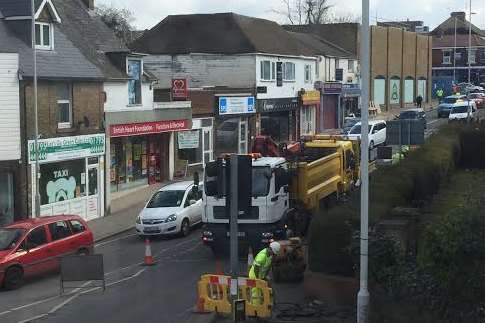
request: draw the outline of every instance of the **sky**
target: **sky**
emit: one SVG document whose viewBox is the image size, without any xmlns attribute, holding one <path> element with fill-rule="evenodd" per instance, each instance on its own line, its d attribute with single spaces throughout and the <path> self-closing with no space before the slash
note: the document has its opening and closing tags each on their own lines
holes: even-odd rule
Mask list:
<svg viewBox="0 0 485 323">
<path fill-rule="evenodd" d="M 139 29 L 149 29 L 162 20 L 168 15 L 198 13 L 233 12 L 244 15 L 268 19 L 283 23 L 287 22 L 285 18 L 273 11 L 283 8 L 281 0 L 95 0 L 96 5 L 100 4 L 120 8 L 124 8 L 133 12 L 136 20 L 132 23 Z M 446 19 L 451 11 L 464 11 L 469 12 L 469 0 L 370 0 L 371 12 L 371 21 L 374 25 L 377 21 L 400 20 L 421 20 L 432 29 Z M 334 5 L 333 9 L 336 15 L 346 15 L 350 13 L 355 16 L 360 16 L 361 10 L 361 0 L 329 0 L 330 4 Z M 475 13 L 472 18 L 472 23 L 485 30 L 485 0 L 472 0 L 472 12 Z"/>
</svg>

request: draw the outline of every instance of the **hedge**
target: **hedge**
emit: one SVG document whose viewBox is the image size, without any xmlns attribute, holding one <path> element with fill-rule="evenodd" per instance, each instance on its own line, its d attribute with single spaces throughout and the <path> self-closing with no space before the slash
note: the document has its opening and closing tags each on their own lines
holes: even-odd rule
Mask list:
<svg viewBox="0 0 485 323">
<path fill-rule="evenodd" d="M 424 146 L 417 150 L 410 152 L 406 159 L 397 164 L 379 169 L 371 175 L 369 190 L 370 195 L 369 206 L 370 225 L 372 226 L 384 217 L 388 216 L 394 207 L 411 205 L 416 201 L 429 199 L 439 188 L 441 184 L 456 167 L 461 157 L 459 133 L 461 129 L 455 126 L 447 126 L 437 134 L 431 136 Z M 360 215 L 360 195 L 357 191 L 349 201 L 330 210 L 326 210 L 315 215 L 310 228 L 309 264 L 311 270 L 328 274 L 353 276 L 358 265 L 352 259 L 351 250 L 352 234 L 359 229 Z"/>
</svg>

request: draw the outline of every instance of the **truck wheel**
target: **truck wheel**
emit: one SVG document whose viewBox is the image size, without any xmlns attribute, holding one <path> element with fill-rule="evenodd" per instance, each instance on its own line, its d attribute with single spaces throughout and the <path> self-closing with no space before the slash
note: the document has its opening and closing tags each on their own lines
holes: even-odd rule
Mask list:
<svg viewBox="0 0 485 323">
<path fill-rule="evenodd" d="M 13 290 L 18 288 L 21 286 L 23 279 L 23 272 L 21 268 L 17 267 L 12 267 L 6 270 L 4 281 L 4 287 L 8 290 Z"/>
</svg>

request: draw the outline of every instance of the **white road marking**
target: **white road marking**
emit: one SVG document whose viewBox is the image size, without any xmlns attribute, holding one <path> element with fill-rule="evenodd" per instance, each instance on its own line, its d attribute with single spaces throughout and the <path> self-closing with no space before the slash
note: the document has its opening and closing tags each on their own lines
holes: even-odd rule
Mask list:
<svg viewBox="0 0 485 323">
<path fill-rule="evenodd" d="M 34 321 L 34 320 L 42 318 L 48 316 L 48 314 L 40 314 L 42 315 L 38 315 L 25 320 L 19 321 L 16 323 L 25 323 Z"/>
<path fill-rule="evenodd" d="M 434 123 L 440 121 L 439 119 L 436 119 L 427 123 L 429 125 Z"/>
<path fill-rule="evenodd" d="M 131 234 L 114 239 L 113 239 L 103 242 L 98 243 L 94 245 L 94 247 L 98 247 L 103 246 L 109 244 L 113 242 L 119 241 L 130 237 L 138 235 L 135 233 L 133 234 Z"/>
</svg>

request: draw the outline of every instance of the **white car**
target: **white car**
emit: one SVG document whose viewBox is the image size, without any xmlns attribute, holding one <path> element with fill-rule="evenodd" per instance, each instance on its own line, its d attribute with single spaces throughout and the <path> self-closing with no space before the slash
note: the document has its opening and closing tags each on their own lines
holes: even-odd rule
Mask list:
<svg viewBox="0 0 485 323">
<path fill-rule="evenodd" d="M 386 143 L 386 121 L 382 120 L 369 120 L 369 149 L 372 150 L 376 146 Z M 351 138 L 355 138 L 360 139 L 361 137 L 361 122 L 358 122 L 353 126 L 349 132 L 348 136 Z"/>
<path fill-rule="evenodd" d="M 191 227 L 202 222 L 202 192 L 203 188 L 200 184 L 195 192 L 193 190 L 194 183 L 191 181 L 184 181 L 167 185 L 163 187 L 153 195 L 149 201 L 137 217 L 135 226 L 137 234 L 141 236 L 156 235 L 166 235 L 179 234 L 186 237 L 190 232 Z"/>
<path fill-rule="evenodd" d="M 465 121 L 473 119 L 475 113 L 477 109 L 476 107 L 476 103 L 473 101 L 465 101 L 465 102 L 455 105 L 451 110 L 449 116 L 449 121 Z"/>
</svg>

